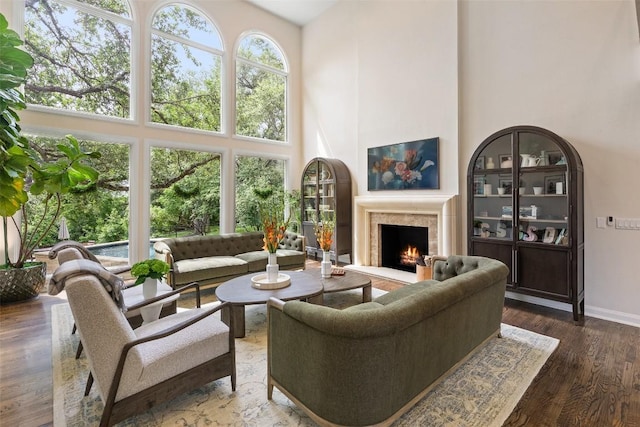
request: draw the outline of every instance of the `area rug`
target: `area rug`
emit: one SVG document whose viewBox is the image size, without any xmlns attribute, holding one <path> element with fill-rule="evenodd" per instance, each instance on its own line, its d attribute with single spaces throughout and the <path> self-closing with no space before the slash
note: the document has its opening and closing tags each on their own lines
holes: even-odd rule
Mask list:
<svg viewBox="0 0 640 427">
<path fill-rule="evenodd" d="M 494 338 L 433 389 L 409 411 L 392 425 L 396 426 L 472 426 L 485 427 L 502 425 L 546 361 L 560 342 L 556 339 L 504 324 L 501 326 L 503 338 Z M 236 340 L 237 388 L 232 392 L 229 378 L 219 380 L 158 406 L 147 412 L 118 424 L 120 426 L 313 426 L 317 425 L 275 388 L 272 401 L 267 400 L 266 379 L 266 307 L 262 305 L 246 307 L 246 338 Z M 95 386 L 88 397 L 82 397 L 88 372 L 87 358 L 74 359 L 78 338 L 70 333 L 73 321 L 68 303 L 52 306 L 52 341 L 54 396 L 54 423 L 55 427 L 98 426 L 103 405 Z M 349 291 L 325 296 L 325 304 L 337 307 L 344 307 L 358 303 L 361 298 L 361 291 Z"/>
</svg>

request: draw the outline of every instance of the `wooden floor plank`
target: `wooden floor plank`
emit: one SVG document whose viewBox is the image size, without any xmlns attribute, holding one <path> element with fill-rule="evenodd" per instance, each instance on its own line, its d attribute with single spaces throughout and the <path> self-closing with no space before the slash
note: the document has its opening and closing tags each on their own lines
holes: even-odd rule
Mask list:
<svg viewBox="0 0 640 427">
<path fill-rule="evenodd" d="M 502 322 L 560 339 L 560 345 L 544 366 L 504 425 L 511 426 L 640 426 L 640 329 L 607 321 L 586 317 L 582 325 L 576 325 L 570 313 L 515 301 L 506 300 Z M 52 426 L 51 306 L 66 302 L 63 298 L 54 297 L 43 294 L 37 299 L 24 303 L 0 306 L 0 426 Z M 392 290 L 402 285 L 392 281 L 372 278 L 373 287 L 385 290 Z M 203 297 L 203 303 L 216 299 L 212 290 Z M 317 262 L 309 260 L 308 268 L 317 268 Z M 181 299 L 180 305 L 190 306 L 191 301 Z"/>
</svg>

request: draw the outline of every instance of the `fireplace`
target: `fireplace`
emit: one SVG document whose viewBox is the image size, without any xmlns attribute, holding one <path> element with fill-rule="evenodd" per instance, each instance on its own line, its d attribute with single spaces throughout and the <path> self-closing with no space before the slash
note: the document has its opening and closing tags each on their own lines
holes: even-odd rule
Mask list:
<svg viewBox="0 0 640 427">
<path fill-rule="evenodd" d="M 416 273 L 416 259 L 428 254 L 429 231 L 428 227 L 404 225 L 379 224 L 380 248 L 380 262 L 381 266 Z"/>
<path fill-rule="evenodd" d="M 456 203 L 456 196 L 448 195 L 431 196 L 423 195 L 413 195 L 409 197 L 405 195 L 368 195 L 366 196 L 356 196 L 354 202 L 354 220 L 355 224 L 354 243 L 354 265 L 361 271 L 371 273 L 381 268 L 379 244 L 379 224 L 388 224 L 418 226 L 427 227 L 429 231 L 428 236 L 428 255 L 436 255 L 447 256 L 453 253 L 459 253 L 459 245 L 455 225 L 457 221 Z M 393 269 L 382 269 L 394 272 L 409 273 Z"/>
</svg>

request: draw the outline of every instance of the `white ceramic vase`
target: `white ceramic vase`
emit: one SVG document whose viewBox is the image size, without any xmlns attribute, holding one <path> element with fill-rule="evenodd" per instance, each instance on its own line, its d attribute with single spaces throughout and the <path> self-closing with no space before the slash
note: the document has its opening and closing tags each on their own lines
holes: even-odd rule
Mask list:
<svg viewBox="0 0 640 427">
<path fill-rule="evenodd" d="M 323 251 L 323 258 L 321 262 L 321 277 L 323 278 L 327 278 L 331 277 L 332 263 L 331 264 L 330 252 L 328 251 Z"/>
<path fill-rule="evenodd" d="M 154 297 L 157 295 L 157 291 L 158 279 L 151 278 L 147 278 L 142 284 L 142 291 L 144 299 L 149 299 Z"/>
<path fill-rule="evenodd" d="M 266 267 L 267 277 L 268 282 L 276 282 L 278 278 L 279 274 L 279 267 L 277 263 L 277 253 L 268 253 L 268 262 Z"/>
</svg>

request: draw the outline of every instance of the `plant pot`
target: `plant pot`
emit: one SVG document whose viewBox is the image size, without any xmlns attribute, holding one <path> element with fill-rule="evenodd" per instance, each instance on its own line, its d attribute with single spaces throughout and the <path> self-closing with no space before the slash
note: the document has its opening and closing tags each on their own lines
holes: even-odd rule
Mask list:
<svg viewBox="0 0 640 427">
<path fill-rule="evenodd" d="M 149 299 L 154 297 L 157 295 L 158 279 L 151 278 L 147 278 L 142 284 L 142 291 L 144 299 Z"/>
<path fill-rule="evenodd" d="M 323 258 L 321 264 L 321 277 L 324 278 L 329 278 L 331 277 L 332 265 L 329 251 L 323 251 Z"/>
<path fill-rule="evenodd" d="M 277 263 L 277 253 L 268 253 L 268 263 L 266 267 L 267 278 L 268 282 L 273 283 L 277 282 L 279 273 L 279 267 Z"/>
<path fill-rule="evenodd" d="M 12 268 L 0 270 L 0 304 L 24 301 L 37 297 L 45 285 L 46 271 L 46 263 L 39 262 L 22 268 Z"/>
</svg>

